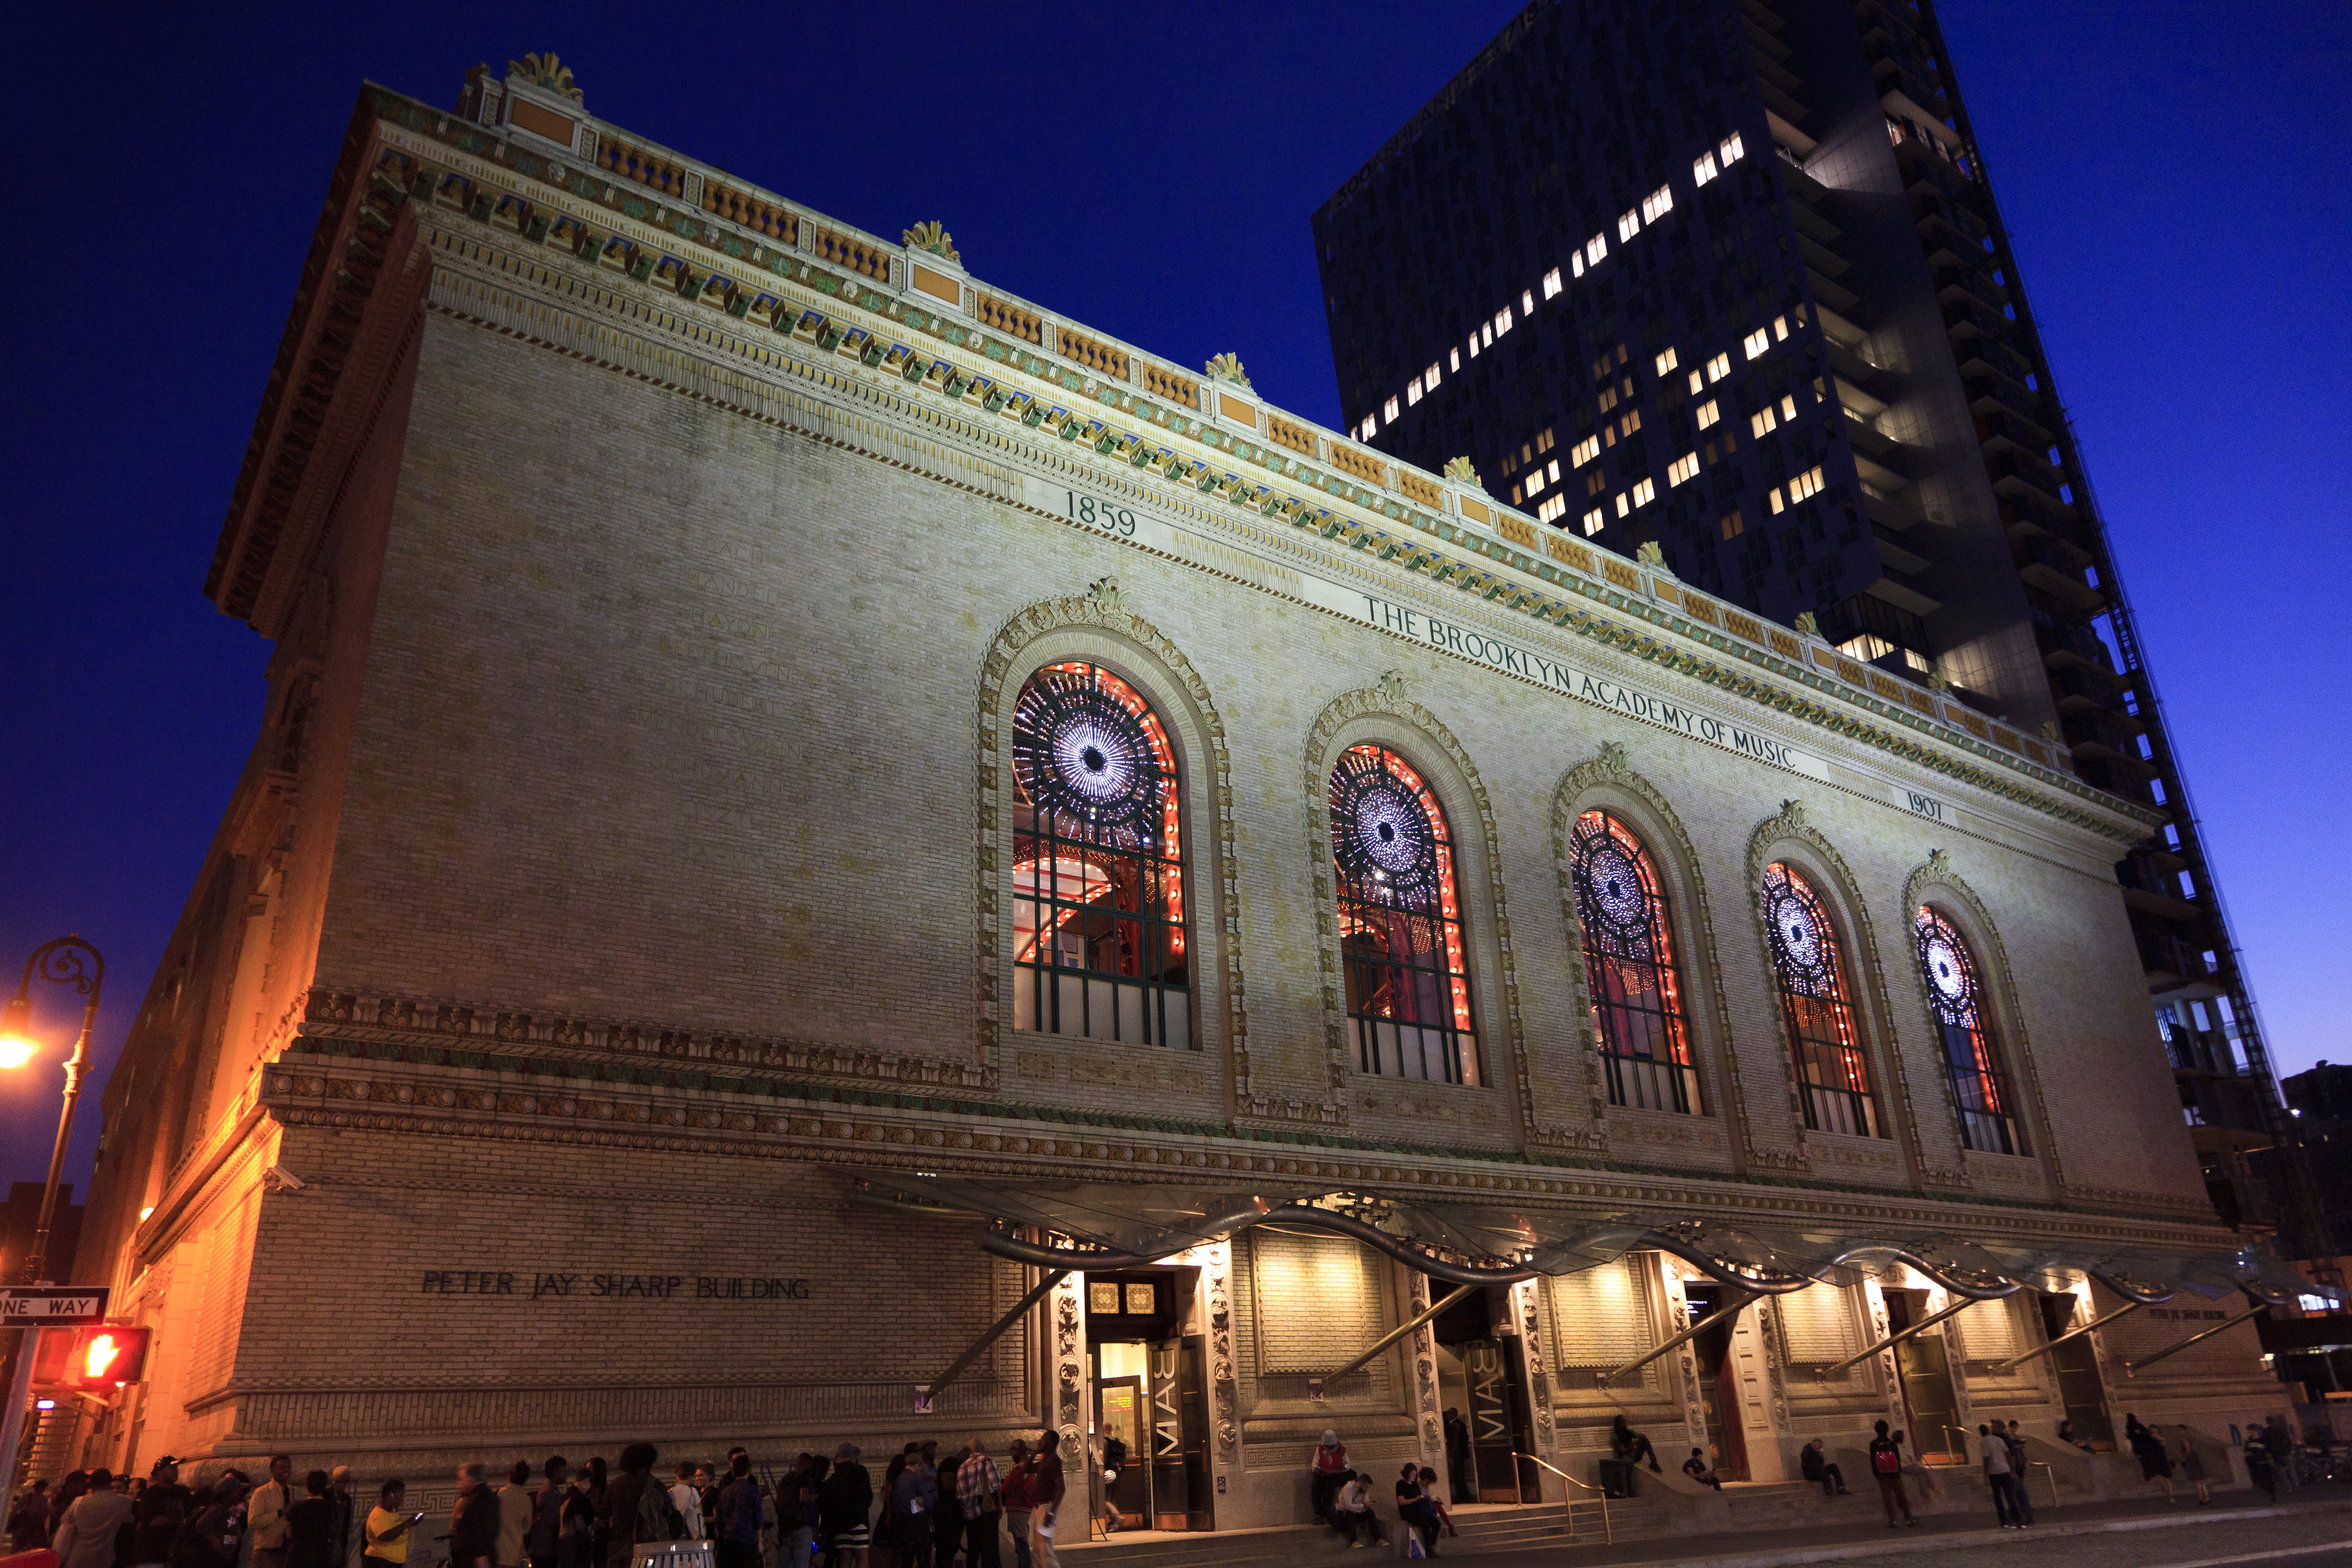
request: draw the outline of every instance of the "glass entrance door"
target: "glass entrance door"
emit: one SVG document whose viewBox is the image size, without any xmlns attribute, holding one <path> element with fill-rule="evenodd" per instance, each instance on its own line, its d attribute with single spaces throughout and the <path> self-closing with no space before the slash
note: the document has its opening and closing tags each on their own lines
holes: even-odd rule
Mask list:
<svg viewBox="0 0 2352 1568">
<path fill-rule="evenodd" d="M 1154 1528 L 1170 1531 L 1213 1529 L 1209 1459 L 1204 1336 L 1191 1335 L 1153 1343 L 1150 1348 L 1151 1509 Z"/>
<path fill-rule="evenodd" d="M 1967 1464 L 1967 1447 L 1958 1429 L 1958 1405 L 1941 1333 L 1931 1328 L 1894 1346 L 1901 1387 L 1911 1414 L 1910 1446 L 1923 1464 Z M 1927 1291 L 1888 1289 L 1885 1293 L 1892 1331 L 1903 1331 L 1928 1315 Z"/>
<path fill-rule="evenodd" d="M 1144 1346 L 1114 1344 L 1096 1347 L 1104 1373 L 1096 1379 L 1097 1434 L 1101 1443 L 1097 1461 L 1104 1522 L 1115 1529 L 1150 1528 L 1151 1521 L 1151 1466 L 1148 1461 L 1145 1377 L 1140 1373 Z M 1113 1369 L 1132 1361 L 1139 1371 L 1114 1376 Z"/>
<path fill-rule="evenodd" d="M 1727 1376 L 1732 1324 L 1728 1321 L 1716 1322 L 1697 1335 L 1692 1342 L 1706 1430 L 1705 1436 L 1710 1465 L 1727 1479 L 1742 1482 L 1748 1479 L 1744 1436 L 1738 1426 L 1738 1403 Z M 1693 1323 L 1714 1316 L 1724 1297 L 1720 1286 L 1685 1284 L 1686 1311 Z"/>
<path fill-rule="evenodd" d="M 2076 1439 L 2102 1452 L 2115 1449 L 2115 1435 L 2091 1334 L 2084 1334 L 2059 1345 L 2050 1353 L 2057 1377 L 2062 1402 Z M 2054 1340 L 2075 1325 L 2079 1300 L 2073 1293 L 2042 1295 L 2040 1305 L 2047 1340 Z"/>
</svg>

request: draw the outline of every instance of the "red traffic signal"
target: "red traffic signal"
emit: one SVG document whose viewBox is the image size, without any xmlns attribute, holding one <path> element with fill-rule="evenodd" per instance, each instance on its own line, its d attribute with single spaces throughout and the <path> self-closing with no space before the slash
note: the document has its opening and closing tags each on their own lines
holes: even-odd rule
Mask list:
<svg viewBox="0 0 2352 1568">
<path fill-rule="evenodd" d="M 32 1379 L 37 1386 L 107 1393 L 142 1380 L 152 1331 L 149 1328 L 108 1324 L 67 1331 L 54 1330 L 43 1333 Z"/>
</svg>

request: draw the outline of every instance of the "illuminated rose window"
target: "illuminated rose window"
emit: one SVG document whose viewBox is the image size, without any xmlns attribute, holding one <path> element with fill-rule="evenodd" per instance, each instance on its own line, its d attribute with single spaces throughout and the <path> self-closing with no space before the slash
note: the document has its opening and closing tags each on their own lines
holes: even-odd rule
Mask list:
<svg viewBox="0 0 2352 1568">
<path fill-rule="evenodd" d="M 1808 1128 L 1865 1136 L 1883 1136 L 1871 1081 L 1868 1055 L 1854 1012 L 1839 940 L 1821 896 L 1796 868 L 1777 863 L 1766 868 L 1759 896 Z"/>
<path fill-rule="evenodd" d="M 1612 1104 L 1689 1113 L 1701 1109 L 1664 888 L 1643 842 L 1625 824 L 1603 811 L 1581 813 L 1570 832 L 1570 863 L 1580 922 L 1591 1017 Z"/>
<path fill-rule="evenodd" d="M 1964 1143 L 1971 1150 L 2012 1154 L 2026 1153 L 1997 1043 L 1982 1003 L 1978 967 L 1969 944 L 1950 921 L 1937 910 L 1921 905 L 1915 916 L 1915 942 L 1931 1010 L 1936 1021 L 1946 1070 L 1954 1096 Z"/>
<path fill-rule="evenodd" d="M 1483 1082 L 1452 846 L 1442 810 L 1423 780 L 1401 756 L 1377 744 L 1351 747 L 1328 778 L 1331 847 L 1338 883 L 1338 906 L 1348 1014 L 1360 1072 L 1471 1085 Z"/>
<path fill-rule="evenodd" d="M 1178 768 L 1165 728 L 1144 697 L 1121 679 L 1092 663 L 1072 662 L 1043 668 L 1024 685 L 1013 707 L 1012 755 L 1015 796 L 1013 890 L 1015 951 L 1013 1025 L 1016 1029 L 1182 1049 L 1192 1045 Z"/>
</svg>

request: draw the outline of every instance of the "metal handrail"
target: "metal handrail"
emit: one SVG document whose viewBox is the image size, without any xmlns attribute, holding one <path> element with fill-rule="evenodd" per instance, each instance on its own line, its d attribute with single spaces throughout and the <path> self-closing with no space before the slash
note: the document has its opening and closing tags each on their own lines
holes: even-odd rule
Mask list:
<svg viewBox="0 0 2352 1568">
<path fill-rule="evenodd" d="M 1942 1422 L 1941 1430 L 1962 1437 L 1962 1442 L 1956 1450 L 1958 1466 L 1965 1467 L 1969 1462 L 1972 1449 L 1968 1432 L 1948 1422 Z M 1921 1457 L 1922 1468 L 1927 1468 L 1924 1453 Z"/>
<path fill-rule="evenodd" d="M 1607 1506 L 1608 1495 L 1606 1489 L 1583 1482 L 1556 1466 L 1535 1456 L 1513 1451 L 1513 1457 L 1528 1460 L 1558 1476 L 1570 1486 L 1595 1492 L 1599 1497 L 1604 1529 L 1604 1544 L 1613 1544 L 1613 1537 Z M 1574 1535 L 1573 1500 L 1568 1499 L 1570 1531 L 1572 1542 Z M 1520 1505 L 1525 1506 L 1526 1500 L 1523 1495 Z"/>
<path fill-rule="evenodd" d="M 2030 1459 L 2026 1461 L 2030 1472 L 2032 1468 L 2039 1468 L 2048 1472 L 2052 1506 L 2056 1507 L 2061 1504 L 2055 1480 L 2054 1467 L 2045 1461 L 2037 1461 Z"/>
</svg>

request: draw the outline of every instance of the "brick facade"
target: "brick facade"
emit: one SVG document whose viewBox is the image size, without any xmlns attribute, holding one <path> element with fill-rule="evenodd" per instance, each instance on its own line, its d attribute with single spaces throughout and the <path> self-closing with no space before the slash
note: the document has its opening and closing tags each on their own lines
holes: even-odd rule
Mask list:
<svg viewBox="0 0 2352 1568">
<path fill-rule="evenodd" d="M 1035 1272 L 981 1253 L 971 1223 L 887 1215 L 856 1201 L 861 1171 L 1472 1196 L 1560 1211 L 2194 1248 L 2229 1244 L 2209 1210 L 2145 1001 L 2109 863 L 2145 824 L 2055 769 L 2055 752 L 1846 686 L 1821 646 L 1736 624 L 1664 575 L 1521 555 L 1505 511 L 1457 478 L 1339 481 L 1345 438 L 1287 426 L 1332 462 L 1262 464 L 1270 500 L 1175 473 L 1255 460 L 1257 423 L 1143 408 L 1144 361 L 1101 383 L 903 291 L 908 253 L 872 240 L 885 275 L 856 282 L 717 218 L 704 225 L 517 131 L 471 127 L 370 89 L 320 233 L 373 264 L 307 290 L 215 575 L 217 597 L 278 643 L 261 741 L 106 1099 L 109 1133 L 85 1243 L 159 1339 L 156 1376 L 88 1437 L 94 1457 L 266 1454 L 427 1476 L 470 1457 L 605 1452 L 645 1436 L 673 1455 L 984 1436 L 1091 1422 L 1076 1286 L 1049 1296 L 919 1417 L 911 1395 L 1030 1288 Z M 1069 658 L 1109 667 L 1153 704 L 1180 758 L 1196 1049 L 1157 1051 L 1013 1028 L 1008 713 L 1028 674 Z M 1204 1346 L 1218 1526 L 1303 1518 L 1305 1453 L 1335 1419 L 1366 1462 L 1430 1455 L 1450 1352 L 1424 1331 L 1316 1403 L 1307 1381 L 1431 1298 L 1425 1280 L 1349 1243 L 1240 1238 L 1179 1259 L 1177 1331 Z M 1406 755 L 1441 798 L 1454 834 L 1485 1070 L 1475 1089 L 1360 1074 L 1344 1039 L 1323 779 L 1345 747 L 1370 739 Z M 1690 1117 L 1609 1106 L 1597 1072 L 1563 832 L 1596 805 L 1634 826 L 1669 883 L 1705 1109 Z M 1769 862 L 1798 864 L 1826 896 L 1846 949 L 1891 1137 L 1805 1132 L 1754 900 Z M 1543 1451 L 1586 1464 L 1615 1409 L 1633 1409 L 1664 1448 L 1699 1420 L 1688 1355 L 1604 1392 L 1564 1287 L 1538 1281 L 1485 1293 Z M 2032 1154 L 1964 1152 L 1910 949 L 1911 910 L 1930 899 L 1965 929 L 1990 976 Z M 1805 1434 L 1859 1432 L 1891 1399 L 1885 1358 L 1816 1388 L 1769 1308 L 1740 1325 L 1759 1476 L 1777 1475 Z M 1157 468 L 1073 441 L 840 347 L 847 326 L 1166 444 Z M 2263 1396 L 2250 1328 L 2147 1388 L 2141 1407 L 2241 1419 Z M 1621 1267 L 1649 1343 L 1687 1321 L 1682 1275 L 1644 1252 Z M 1969 1391 L 2047 1427 L 2055 1384 L 2032 1366 Z M 663 234 L 682 271 L 614 269 L 608 245 Z M 1134 542 L 1070 515 L 1085 495 L 1146 520 Z M 307 386 L 326 435 L 298 461 L 285 434 Z M 1875 1281 L 1849 1295 L 1853 1335 L 1884 1315 Z M 1780 766 L 1720 739 L 1734 731 L 1796 754 Z M 1299 1249 L 1343 1254 L 1333 1296 Z"/>
</svg>

